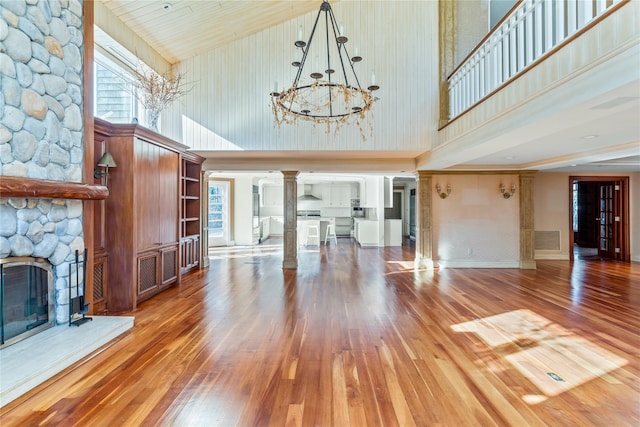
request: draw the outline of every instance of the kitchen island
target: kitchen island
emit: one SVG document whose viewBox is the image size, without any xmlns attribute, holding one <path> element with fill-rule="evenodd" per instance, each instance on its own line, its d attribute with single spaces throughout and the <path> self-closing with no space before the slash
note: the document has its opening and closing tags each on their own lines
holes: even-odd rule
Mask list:
<svg viewBox="0 0 640 427">
<path fill-rule="evenodd" d="M 303 216 L 297 216 L 297 227 L 298 245 L 306 245 L 310 244 L 315 245 L 315 242 L 308 242 L 308 226 L 316 226 L 319 231 L 319 241 L 320 243 L 324 242 L 327 227 L 330 222 L 335 221 L 335 218 L 331 217 Z"/>
</svg>

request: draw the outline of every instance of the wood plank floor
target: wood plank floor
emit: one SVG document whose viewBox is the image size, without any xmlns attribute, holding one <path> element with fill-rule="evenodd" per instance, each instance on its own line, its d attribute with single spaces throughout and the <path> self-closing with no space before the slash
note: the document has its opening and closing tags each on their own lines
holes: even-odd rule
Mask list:
<svg viewBox="0 0 640 427">
<path fill-rule="evenodd" d="M 412 271 L 413 247 L 362 249 L 347 239 L 339 239 L 339 245 L 301 251 L 298 271 L 282 271 L 282 251 L 279 243 L 214 251 L 210 268 L 188 276 L 180 288 L 172 288 L 137 308 L 135 327 L 116 342 L 0 410 L 1 426 L 339 426 L 640 426 L 640 265 L 597 261 L 539 261 L 537 271 L 510 269 L 447 269 L 432 271 Z"/>
</svg>

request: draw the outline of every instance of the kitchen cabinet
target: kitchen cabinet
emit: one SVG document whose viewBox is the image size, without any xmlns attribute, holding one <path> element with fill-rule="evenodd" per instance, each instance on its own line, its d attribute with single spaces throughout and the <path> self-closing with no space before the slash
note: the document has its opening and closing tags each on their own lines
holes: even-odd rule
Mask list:
<svg viewBox="0 0 640 427">
<path fill-rule="evenodd" d="M 263 241 L 269 238 L 270 234 L 271 234 L 270 227 L 271 217 L 261 218 L 261 240 Z"/>
<path fill-rule="evenodd" d="M 284 232 L 284 217 L 282 216 L 271 216 L 270 219 L 269 229 L 270 231 L 270 235 L 275 236 L 283 236 Z"/>
<path fill-rule="evenodd" d="M 361 194 L 360 205 L 362 207 L 376 208 L 378 204 L 379 199 L 380 185 L 380 181 L 379 177 L 375 176 L 367 176 L 364 180 L 363 186 L 363 190 Z"/>
<path fill-rule="evenodd" d="M 262 189 L 261 206 L 268 207 L 282 207 L 283 205 L 284 190 L 282 185 L 264 185 Z"/>
<path fill-rule="evenodd" d="M 384 242 L 385 246 L 402 246 L 402 219 L 385 219 L 384 222 Z"/>
<path fill-rule="evenodd" d="M 385 176 L 383 180 L 384 204 L 384 208 L 389 208 L 393 207 L 393 177 L 389 177 Z"/>
<path fill-rule="evenodd" d="M 325 193 L 329 197 L 326 197 L 327 201 L 322 204 L 326 207 L 351 207 L 351 190 L 348 184 L 331 184 L 327 186 Z"/>
<path fill-rule="evenodd" d="M 350 184 L 351 195 L 351 199 L 360 199 L 360 191 L 361 183 L 359 182 L 354 182 Z"/>
<path fill-rule="evenodd" d="M 375 247 L 379 246 L 378 240 L 379 241 L 378 220 L 372 220 L 354 219 L 354 236 L 359 244 L 363 247 Z"/>
<path fill-rule="evenodd" d="M 350 237 L 352 229 L 352 217 L 335 217 L 335 232 L 337 236 L 342 237 Z"/>
</svg>

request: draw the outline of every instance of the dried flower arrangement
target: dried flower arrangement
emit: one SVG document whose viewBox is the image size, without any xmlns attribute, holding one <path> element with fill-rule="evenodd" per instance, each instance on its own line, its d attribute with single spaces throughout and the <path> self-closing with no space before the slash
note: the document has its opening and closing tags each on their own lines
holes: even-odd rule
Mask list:
<svg viewBox="0 0 640 427">
<path fill-rule="evenodd" d="M 185 95 L 191 88 L 184 80 L 184 73 L 179 73 L 173 74 L 166 72 L 161 74 L 151 69 L 139 67 L 134 79 L 132 82 L 133 88 L 133 94 L 146 110 L 149 116 L 149 124 L 151 128 L 157 131 L 157 125 L 160 114 L 169 104 Z"/>
</svg>

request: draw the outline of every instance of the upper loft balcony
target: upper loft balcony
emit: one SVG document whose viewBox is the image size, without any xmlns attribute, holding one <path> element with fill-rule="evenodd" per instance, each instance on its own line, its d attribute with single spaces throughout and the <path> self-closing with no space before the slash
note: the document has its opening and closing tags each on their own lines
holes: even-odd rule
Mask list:
<svg viewBox="0 0 640 427">
<path fill-rule="evenodd" d="M 640 9 L 637 1 L 621 0 L 520 0 L 447 77 L 441 92 L 441 129 L 433 151 L 419 160 L 419 167 L 431 169 L 551 169 L 589 161 L 638 156 L 640 135 L 638 120 L 640 101 L 640 38 L 639 23 Z M 589 142 L 582 138 L 588 135 L 606 136 Z"/>
</svg>

